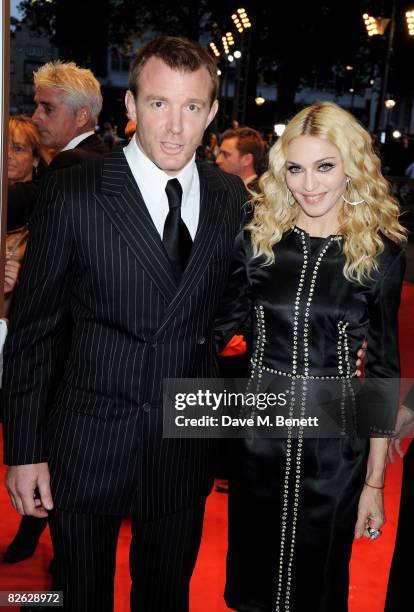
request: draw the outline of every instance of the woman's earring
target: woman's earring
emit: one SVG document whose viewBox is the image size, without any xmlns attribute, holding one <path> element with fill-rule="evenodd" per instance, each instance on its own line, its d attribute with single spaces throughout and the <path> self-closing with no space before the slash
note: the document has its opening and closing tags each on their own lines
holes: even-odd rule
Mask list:
<svg viewBox="0 0 414 612">
<path fill-rule="evenodd" d="M 342 199 L 348 204 L 352 206 L 356 206 L 358 205 L 366 202 L 365 199 L 358 200 L 353 202 L 346 199 L 344 195 L 342 195 Z M 351 180 L 349 177 L 346 179 L 346 183 L 347 187 L 353 186 L 351 184 Z M 367 190 L 369 194 L 369 189 L 367 186 Z"/>
<path fill-rule="evenodd" d="M 295 200 L 290 198 L 291 193 L 290 192 L 288 188 L 286 188 L 286 194 L 285 199 L 286 203 L 289 207 L 293 207 L 295 204 Z"/>
</svg>

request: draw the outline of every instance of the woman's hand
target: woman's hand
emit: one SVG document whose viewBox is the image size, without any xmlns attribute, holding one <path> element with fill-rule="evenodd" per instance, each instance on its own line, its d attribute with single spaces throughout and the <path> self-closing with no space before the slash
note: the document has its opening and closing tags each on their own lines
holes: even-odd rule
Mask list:
<svg viewBox="0 0 414 612">
<path fill-rule="evenodd" d="M 375 489 L 366 485 L 365 484 L 359 500 L 357 521 L 355 528 L 355 538 L 360 538 L 363 534 L 369 539 L 369 533 L 367 530 L 368 527 L 375 529 L 379 529 L 385 524 L 385 518 L 383 498 L 383 489 Z"/>
<path fill-rule="evenodd" d="M 18 278 L 21 266 L 19 262 L 13 260 L 9 260 L 5 265 L 5 270 L 4 293 L 6 294 L 11 293 L 14 289 Z"/>
<path fill-rule="evenodd" d="M 396 433 L 394 438 L 391 441 L 388 450 L 388 457 L 392 464 L 395 460 L 394 450 L 395 450 L 402 459 L 404 455 L 404 452 L 401 447 L 402 438 L 410 437 L 414 437 L 414 412 L 405 405 L 401 405 L 398 411 L 395 428 Z"/>
</svg>

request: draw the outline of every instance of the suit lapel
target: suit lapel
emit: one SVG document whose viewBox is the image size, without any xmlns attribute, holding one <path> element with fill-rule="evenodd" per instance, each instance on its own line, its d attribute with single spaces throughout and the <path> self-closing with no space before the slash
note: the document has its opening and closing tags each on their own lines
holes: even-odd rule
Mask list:
<svg viewBox="0 0 414 612">
<path fill-rule="evenodd" d="M 165 252 L 159 235 L 153 223 L 145 203 L 133 177 L 123 151 L 119 150 L 112 153 L 104 158 L 103 172 L 100 187 L 96 189 L 95 196 L 130 248 L 135 257 L 146 270 L 167 301 L 170 303 L 177 291 L 176 285 L 169 261 Z"/>
</svg>

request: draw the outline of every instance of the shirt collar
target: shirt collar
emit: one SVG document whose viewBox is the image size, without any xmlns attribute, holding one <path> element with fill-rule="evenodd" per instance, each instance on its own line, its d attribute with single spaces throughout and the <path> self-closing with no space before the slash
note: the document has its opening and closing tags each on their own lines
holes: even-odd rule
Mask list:
<svg viewBox="0 0 414 612">
<path fill-rule="evenodd" d="M 150 160 L 140 148 L 134 136 L 125 148 L 125 152 L 131 163 L 131 168 L 135 178 L 141 191 L 144 192 L 143 185 L 143 177 L 145 177 L 145 185 L 151 185 L 152 193 L 153 197 L 158 200 L 165 192 L 167 181 L 173 178 L 177 178 L 182 188 L 183 192 L 182 207 L 186 204 L 192 185 L 194 173 L 196 169 L 195 154 L 183 169 L 174 177 L 169 175 Z"/>
<path fill-rule="evenodd" d="M 81 142 L 88 137 L 94 134 L 93 130 L 86 132 L 79 135 L 70 140 L 67 144 L 60 152 L 70 150 L 75 148 Z"/>
<path fill-rule="evenodd" d="M 248 177 L 244 180 L 245 185 L 248 186 L 248 184 L 257 179 L 259 175 L 255 174 Z"/>
</svg>

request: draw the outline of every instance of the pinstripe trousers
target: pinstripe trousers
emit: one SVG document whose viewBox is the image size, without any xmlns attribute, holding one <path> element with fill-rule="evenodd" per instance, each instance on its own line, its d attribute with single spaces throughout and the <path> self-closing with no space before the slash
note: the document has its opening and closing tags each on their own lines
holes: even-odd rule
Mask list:
<svg viewBox="0 0 414 612">
<path fill-rule="evenodd" d="M 130 600 L 132 612 L 189 612 L 189 584 L 196 560 L 201 538 L 205 503 L 201 505 L 159 518 L 155 520 L 142 522 L 132 516 L 132 538 L 130 552 L 130 571 L 132 582 Z M 64 612 L 112 612 L 113 608 L 116 548 L 122 516 L 78 514 L 57 509 L 50 515 L 50 529 L 54 548 L 56 568 L 53 573 L 52 589 L 63 591 Z"/>
</svg>

